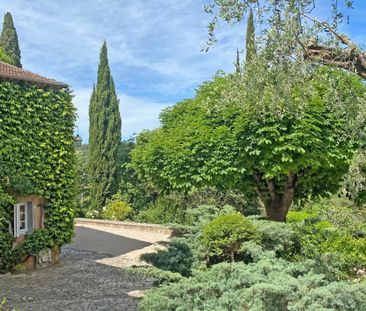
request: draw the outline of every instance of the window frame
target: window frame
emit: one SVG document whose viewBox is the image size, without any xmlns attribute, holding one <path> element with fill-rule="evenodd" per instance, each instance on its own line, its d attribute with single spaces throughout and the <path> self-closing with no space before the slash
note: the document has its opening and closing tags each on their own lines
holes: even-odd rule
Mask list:
<svg viewBox="0 0 366 311">
<path fill-rule="evenodd" d="M 15 204 L 16 213 L 16 217 L 14 217 L 14 219 L 16 218 L 16 226 L 14 232 L 15 230 L 15 236 L 18 237 L 27 233 L 28 233 L 28 217 L 29 217 L 28 213 L 27 202 L 22 202 Z M 20 219 L 20 207 L 23 206 L 24 206 L 24 213 L 25 217 L 24 222 L 24 229 L 20 229 L 21 220 Z"/>
</svg>

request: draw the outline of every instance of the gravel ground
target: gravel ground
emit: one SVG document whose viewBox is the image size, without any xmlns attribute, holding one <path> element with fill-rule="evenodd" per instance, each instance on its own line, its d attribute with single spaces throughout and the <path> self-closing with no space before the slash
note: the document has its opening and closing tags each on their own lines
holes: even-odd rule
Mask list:
<svg viewBox="0 0 366 311">
<path fill-rule="evenodd" d="M 128 293 L 149 289 L 152 285 L 153 279 L 147 278 L 122 270 L 121 267 L 139 264 L 139 254 L 146 252 L 150 252 L 157 247 L 151 244 L 151 236 L 149 243 L 141 240 L 140 233 L 129 233 L 129 238 L 123 237 L 121 232 L 114 234 L 110 232 L 105 232 L 100 228 L 96 229 L 92 228 L 78 227 L 75 242 L 62 250 L 61 264 L 53 267 L 41 269 L 28 273 L 13 275 L 6 275 L 0 276 L 0 298 L 6 296 L 8 301 L 6 308 L 18 307 L 22 311 L 65 311 L 120 310 L 124 311 L 137 310 L 138 300 Z M 161 236 L 161 240 L 166 240 L 167 236 Z"/>
</svg>

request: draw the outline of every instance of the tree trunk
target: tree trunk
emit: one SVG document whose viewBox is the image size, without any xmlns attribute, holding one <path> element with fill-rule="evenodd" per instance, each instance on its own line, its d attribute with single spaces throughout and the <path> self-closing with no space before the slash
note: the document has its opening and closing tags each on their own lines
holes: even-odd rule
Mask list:
<svg viewBox="0 0 366 311">
<path fill-rule="evenodd" d="M 278 185 L 276 185 L 274 180 L 263 179 L 260 173 L 256 172 L 253 176 L 257 184 L 256 190 L 259 196 L 265 207 L 267 216 L 269 220 L 285 222 L 287 214 L 294 198 L 294 194 L 295 188 L 299 178 L 303 174 L 296 174 L 291 172 L 288 174 L 286 182 L 282 185 L 281 189 L 277 189 Z M 261 189 L 258 185 L 262 184 Z M 262 185 L 265 184 L 265 187 Z"/>
<path fill-rule="evenodd" d="M 286 217 L 293 200 L 294 192 L 294 188 L 289 188 L 291 189 L 285 189 L 285 190 L 283 194 L 277 194 L 274 196 L 263 201 L 266 211 L 267 216 L 269 220 L 284 222 L 286 221 Z"/>
</svg>

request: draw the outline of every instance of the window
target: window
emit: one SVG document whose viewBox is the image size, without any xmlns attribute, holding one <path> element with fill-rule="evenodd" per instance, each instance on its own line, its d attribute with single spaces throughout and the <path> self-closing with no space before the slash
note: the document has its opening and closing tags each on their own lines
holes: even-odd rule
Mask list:
<svg viewBox="0 0 366 311">
<path fill-rule="evenodd" d="M 21 233 L 25 233 L 27 228 L 26 223 L 27 225 L 27 214 L 26 205 L 24 204 L 20 204 L 19 207 L 19 211 L 18 215 L 19 219 L 19 232 Z"/>
<path fill-rule="evenodd" d="M 14 233 L 15 237 L 18 237 L 23 234 L 28 233 L 33 231 L 33 206 L 31 202 L 27 202 L 29 203 L 19 203 L 14 206 Z"/>
</svg>

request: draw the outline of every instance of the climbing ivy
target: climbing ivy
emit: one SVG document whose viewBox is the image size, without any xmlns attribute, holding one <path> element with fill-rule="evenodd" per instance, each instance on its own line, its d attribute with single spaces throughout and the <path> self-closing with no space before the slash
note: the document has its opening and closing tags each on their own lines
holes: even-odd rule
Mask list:
<svg viewBox="0 0 366 311">
<path fill-rule="evenodd" d="M 6 165 L 7 170 L 27 181 L 28 186 L 32 188 L 34 194 L 40 195 L 44 199 L 45 217 L 45 230 L 42 231 L 47 240 L 45 244 L 60 246 L 70 241 L 73 235 L 73 225 L 75 194 L 75 155 L 73 133 L 75 118 L 75 108 L 72 103 L 72 95 L 68 89 L 59 90 L 45 89 L 25 83 L 0 82 L 0 157 L 2 166 Z M 34 253 L 32 245 L 36 244 L 31 234 L 26 237 L 23 249 L 30 255 Z M 1 207 L 5 212 L 8 222 L 12 222 L 12 205 L 3 203 Z M 9 229 L 3 225 L 0 231 L 5 232 Z M 36 232 L 38 236 L 41 232 Z"/>
</svg>

